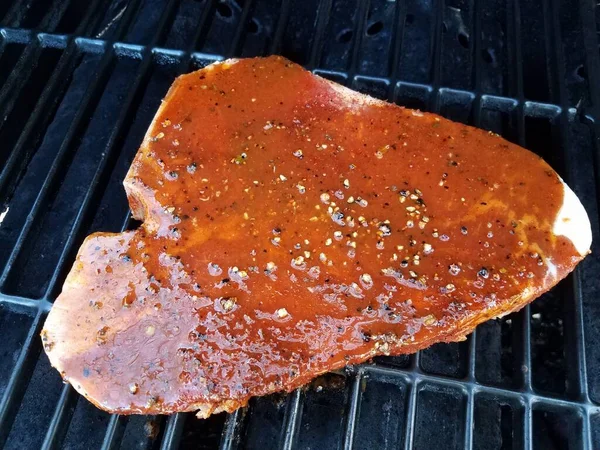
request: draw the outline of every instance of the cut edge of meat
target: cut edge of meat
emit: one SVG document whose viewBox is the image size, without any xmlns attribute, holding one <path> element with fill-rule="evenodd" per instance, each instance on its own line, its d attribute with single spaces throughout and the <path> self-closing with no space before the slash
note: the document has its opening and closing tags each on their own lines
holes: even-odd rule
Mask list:
<svg viewBox="0 0 600 450">
<path fill-rule="evenodd" d="M 582 257 L 591 253 L 592 233 L 590 220 L 581 201 L 569 186 L 559 177 L 563 185 L 563 202 L 555 220 L 553 228 L 553 233 L 558 236 L 563 236 L 569 239 L 573 244 Z"/>
</svg>

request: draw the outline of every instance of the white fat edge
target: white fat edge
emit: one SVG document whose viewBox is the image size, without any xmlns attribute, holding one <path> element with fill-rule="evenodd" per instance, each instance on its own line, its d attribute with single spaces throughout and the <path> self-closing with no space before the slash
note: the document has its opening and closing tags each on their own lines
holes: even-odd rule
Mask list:
<svg viewBox="0 0 600 450">
<path fill-rule="evenodd" d="M 388 105 L 389 103 L 379 99 L 374 98 L 368 95 L 360 93 L 351 89 L 334 82 L 321 77 L 318 77 L 323 79 L 340 97 L 344 103 L 348 106 L 362 107 L 367 105 L 380 106 Z"/>
<path fill-rule="evenodd" d="M 563 236 L 569 239 L 581 256 L 588 255 L 592 240 L 592 234 L 590 220 L 580 200 L 567 184 L 559 177 L 564 189 L 563 202 L 555 220 L 553 227 L 553 233 L 558 236 Z"/>
<path fill-rule="evenodd" d="M 544 278 L 544 285 L 549 286 L 557 282 L 558 278 L 558 272 L 556 264 L 555 265 L 552 259 L 548 257 L 544 259 L 547 268 L 547 272 Z"/>
<path fill-rule="evenodd" d="M 210 64 L 202 69 L 200 70 L 210 71 L 216 69 L 216 68 L 227 69 L 236 64 L 241 60 L 237 58 L 230 58 L 228 59 L 214 62 Z"/>
</svg>

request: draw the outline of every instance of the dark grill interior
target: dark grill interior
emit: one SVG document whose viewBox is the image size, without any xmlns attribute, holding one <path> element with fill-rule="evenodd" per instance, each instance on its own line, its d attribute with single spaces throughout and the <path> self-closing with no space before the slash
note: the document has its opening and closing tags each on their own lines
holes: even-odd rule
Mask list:
<svg viewBox="0 0 600 450">
<path fill-rule="evenodd" d="M 228 1 L 194 0 L 21 0 L 0 2 L 0 339 L 0 448 L 124 448 L 316 448 L 415 448 L 600 449 L 600 257 L 598 218 L 600 135 L 600 7 L 587 0 L 452 0 L 386 1 L 332 0 Z M 42 351 L 39 331 L 84 236 L 96 230 L 117 231 L 133 226 L 121 182 L 160 101 L 175 76 L 226 57 L 262 55 L 280 53 L 326 77 L 365 93 L 494 131 L 542 155 L 578 193 L 591 217 L 595 237 L 594 252 L 568 279 L 521 312 L 484 324 L 464 343 L 435 346 L 412 356 L 378 358 L 370 363 L 320 377 L 309 386 L 292 394 L 253 399 L 249 407 L 226 417 L 223 413 L 201 422 L 188 413 L 168 417 L 112 416 L 95 408 L 62 382 Z"/>
</svg>

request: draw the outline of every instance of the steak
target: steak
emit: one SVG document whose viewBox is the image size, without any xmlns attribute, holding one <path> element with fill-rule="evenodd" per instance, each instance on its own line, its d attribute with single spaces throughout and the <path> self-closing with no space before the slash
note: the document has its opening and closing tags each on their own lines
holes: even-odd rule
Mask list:
<svg viewBox="0 0 600 450">
<path fill-rule="evenodd" d="M 590 251 L 591 235 L 589 220 L 577 197 L 543 159 L 489 132 L 376 100 L 321 78 L 281 57 L 223 61 L 178 78 L 162 103 L 123 183 L 135 218 L 143 222 L 137 230 L 120 233 L 94 233 L 86 239 L 41 332 L 45 351 L 63 379 L 99 408 L 119 414 L 164 414 L 197 410 L 199 418 L 241 407 L 252 397 L 296 389 L 322 373 L 367 360 L 375 356 L 412 353 L 438 342 L 462 341 L 481 322 L 516 311 L 555 285 Z"/>
</svg>

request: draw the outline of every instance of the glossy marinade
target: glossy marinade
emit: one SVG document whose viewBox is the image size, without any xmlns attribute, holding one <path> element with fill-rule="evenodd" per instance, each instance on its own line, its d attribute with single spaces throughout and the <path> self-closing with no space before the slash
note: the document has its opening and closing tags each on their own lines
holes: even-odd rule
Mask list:
<svg viewBox="0 0 600 450">
<path fill-rule="evenodd" d="M 477 323 L 521 307 L 564 277 L 582 257 L 570 240 L 551 231 L 564 198 L 562 181 L 542 159 L 494 134 L 362 96 L 313 75 L 281 57 L 224 62 L 177 79 L 154 120 L 124 182 L 135 216 L 145 222 L 139 229 L 120 234 L 94 234 L 86 239 L 42 334 L 51 361 L 76 388 L 103 409 L 126 413 L 156 413 L 200 409 L 200 416 L 241 406 L 252 396 L 296 388 L 318 374 L 380 354 L 410 353 L 436 342 L 463 339 Z"/>
</svg>

